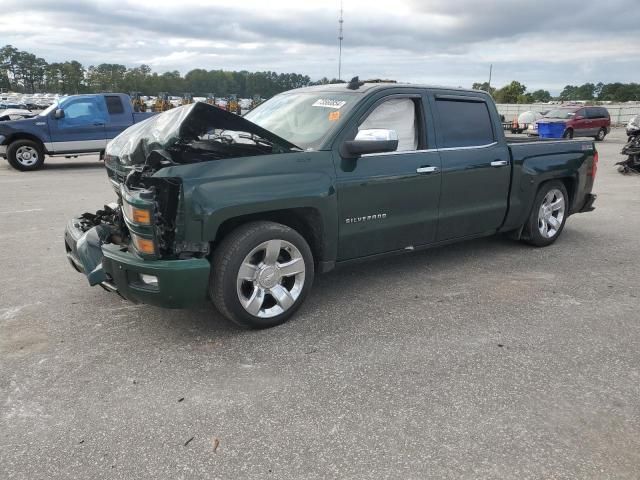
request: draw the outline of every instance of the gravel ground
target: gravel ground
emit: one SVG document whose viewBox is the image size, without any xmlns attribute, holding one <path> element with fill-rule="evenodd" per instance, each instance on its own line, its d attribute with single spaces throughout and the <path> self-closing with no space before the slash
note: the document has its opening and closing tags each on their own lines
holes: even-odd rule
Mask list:
<svg viewBox="0 0 640 480">
<path fill-rule="evenodd" d="M 210 309 L 171 311 L 128 303 L 102 289 L 89 287 L 84 277 L 71 270 L 64 255 L 62 232 L 67 218 L 115 198 L 97 158 L 49 159 L 42 171 L 21 174 L 0 161 L 0 475 L 1 479 L 143 478 L 432 478 L 637 479 L 640 471 L 640 259 L 637 253 L 640 235 L 640 177 L 622 176 L 614 169 L 625 134 L 618 129 L 600 146 L 600 165 L 595 190 L 599 195 L 594 212 L 571 217 L 559 242 L 547 249 L 535 249 L 499 237 L 479 240 L 345 268 L 318 278 L 313 292 L 295 319 L 282 327 L 260 332 L 238 330 Z"/>
</svg>

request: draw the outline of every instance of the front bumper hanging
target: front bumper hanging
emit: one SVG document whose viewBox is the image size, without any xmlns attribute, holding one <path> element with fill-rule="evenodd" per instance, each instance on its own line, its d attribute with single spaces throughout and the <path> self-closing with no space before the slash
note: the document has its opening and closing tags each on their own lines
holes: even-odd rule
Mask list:
<svg viewBox="0 0 640 480">
<path fill-rule="evenodd" d="M 67 225 L 65 231 L 65 247 L 68 259 L 74 269 L 86 275 L 90 285 L 99 285 L 109 291 L 116 292 L 126 299 L 138 303 L 144 303 L 167 308 L 183 308 L 203 302 L 207 299 L 210 265 L 206 258 L 194 258 L 182 260 L 152 260 L 144 259 L 122 246 L 110 243 L 105 243 L 107 227 L 101 226 L 94 227 L 84 232 L 80 228 L 80 219 L 73 219 Z"/>
</svg>

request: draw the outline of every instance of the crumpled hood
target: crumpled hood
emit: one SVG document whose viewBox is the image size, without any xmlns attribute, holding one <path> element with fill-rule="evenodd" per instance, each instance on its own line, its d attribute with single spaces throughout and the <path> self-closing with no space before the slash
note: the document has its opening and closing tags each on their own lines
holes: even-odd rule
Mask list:
<svg viewBox="0 0 640 480">
<path fill-rule="evenodd" d="M 121 165 L 140 165 L 144 164 L 149 154 L 155 150 L 168 148 L 180 141 L 187 142 L 195 140 L 200 136 L 216 129 L 244 132 L 255 135 L 269 141 L 274 144 L 276 150 L 284 152 L 300 148 L 295 145 L 267 130 L 239 116 L 203 102 L 198 102 L 161 113 L 128 128 L 109 143 L 105 152 L 107 156 L 116 157 Z"/>
</svg>

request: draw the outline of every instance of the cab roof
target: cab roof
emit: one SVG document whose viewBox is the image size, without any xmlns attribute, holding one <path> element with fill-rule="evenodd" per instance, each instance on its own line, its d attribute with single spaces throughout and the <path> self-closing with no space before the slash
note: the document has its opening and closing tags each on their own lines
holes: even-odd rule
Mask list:
<svg viewBox="0 0 640 480">
<path fill-rule="evenodd" d="M 479 90 L 467 89 L 459 87 L 452 87 L 432 85 L 404 83 L 398 83 L 391 81 L 379 81 L 371 82 L 365 81 L 359 83 L 358 88 L 349 88 L 350 83 L 327 84 L 298 88 L 289 92 L 321 92 L 344 93 L 361 93 L 363 94 L 386 89 L 402 87 L 437 90 L 444 90 L 471 93 L 481 93 L 487 95 L 487 92 Z"/>
</svg>

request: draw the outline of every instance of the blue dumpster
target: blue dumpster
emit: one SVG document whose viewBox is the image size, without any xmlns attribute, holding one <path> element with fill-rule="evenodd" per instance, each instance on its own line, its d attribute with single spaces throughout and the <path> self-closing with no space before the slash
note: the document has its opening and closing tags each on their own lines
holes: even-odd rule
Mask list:
<svg viewBox="0 0 640 480">
<path fill-rule="evenodd" d="M 564 122 L 538 122 L 538 133 L 540 138 L 563 138 L 564 133 L 566 127 Z"/>
</svg>

